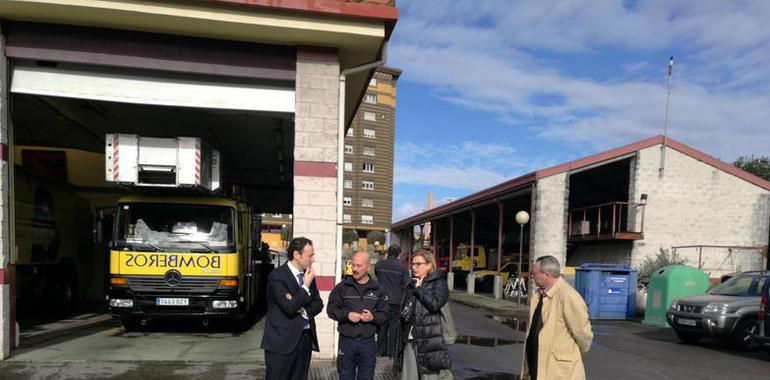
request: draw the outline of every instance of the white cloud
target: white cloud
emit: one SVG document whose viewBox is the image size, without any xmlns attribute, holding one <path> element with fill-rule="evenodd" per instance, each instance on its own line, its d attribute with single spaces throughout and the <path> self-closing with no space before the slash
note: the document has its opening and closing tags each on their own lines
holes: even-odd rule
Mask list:
<svg viewBox="0 0 770 380">
<path fill-rule="evenodd" d="M 766 154 L 770 141 L 766 125 L 770 117 L 770 29 L 765 26 L 770 10 L 765 1 L 680 1 L 672 2 L 566 1 L 560 2 L 454 1 L 451 6 L 439 0 L 399 1 L 403 12 L 395 33 L 391 51 L 395 64 L 406 69 L 403 79 L 431 86 L 437 95 L 452 104 L 489 113 L 515 127 L 527 126 L 540 138 L 563 141 L 586 142 L 598 148 L 605 148 L 662 133 L 666 97 L 665 70 L 668 54 L 677 58 L 669 119 L 670 135 L 706 152 L 729 160 L 741 154 Z M 456 183 L 475 182 L 481 188 L 519 172 L 514 167 L 480 165 L 464 161 L 417 168 L 412 160 L 397 158 L 396 181 L 419 181 L 447 186 Z M 618 76 L 612 80 L 593 78 L 575 74 L 570 69 L 572 59 L 585 59 L 595 56 L 597 68 L 606 65 L 602 60 L 613 61 Z M 505 154 L 515 156 L 515 149 L 506 146 Z M 660 56 L 660 62 L 648 61 L 649 56 Z M 656 64 L 659 75 L 649 75 Z"/>
<path fill-rule="evenodd" d="M 408 203 L 403 203 L 394 208 L 393 215 L 393 221 L 398 221 L 419 213 L 425 210 L 425 207 L 422 207 L 416 204 L 407 202 Z"/>
<path fill-rule="evenodd" d="M 479 141 L 466 141 L 456 144 L 447 144 L 443 145 L 428 143 L 419 145 L 411 143 L 397 144 L 395 154 L 394 183 L 399 184 L 421 185 L 429 187 L 440 187 L 476 191 L 509 180 L 514 176 L 524 174 L 551 164 L 552 160 L 526 158 L 521 155 L 511 145 L 477 142 Z"/>
</svg>

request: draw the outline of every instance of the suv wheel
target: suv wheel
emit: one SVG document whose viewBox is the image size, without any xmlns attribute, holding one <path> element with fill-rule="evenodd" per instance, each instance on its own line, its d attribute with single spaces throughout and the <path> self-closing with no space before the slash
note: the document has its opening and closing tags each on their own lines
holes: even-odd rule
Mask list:
<svg viewBox="0 0 770 380">
<path fill-rule="evenodd" d="M 733 344 L 738 348 L 749 351 L 754 351 L 760 348 L 759 343 L 754 340 L 753 336 L 756 332 L 758 328 L 757 320 L 753 319 L 746 319 L 739 323 L 733 333 L 731 339 Z"/>
<path fill-rule="evenodd" d="M 679 339 L 683 342 L 687 344 L 695 344 L 699 342 L 702 338 L 702 335 L 697 333 L 682 331 L 676 331 L 676 333 Z"/>
</svg>

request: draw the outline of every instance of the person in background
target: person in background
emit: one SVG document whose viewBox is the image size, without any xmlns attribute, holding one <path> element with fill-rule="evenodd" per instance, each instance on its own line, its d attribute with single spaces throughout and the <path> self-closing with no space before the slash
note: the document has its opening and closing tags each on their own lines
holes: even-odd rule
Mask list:
<svg viewBox="0 0 770 380">
<path fill-rule="evenodd" d="M 292 259 L 269 273 L 267 289 L 267 310 L 265 328 L 261 347 L 265 350 L 266 380 L 303 380 L 307 378 L 311 357 L 311 351 L 319 351 L 314 317 L 322 311 L 323 303 L 314 279 L 315 273 L 313 268 L 314 252 L 312 241 L 303 237 L 292 239 L 287 250 Z"/>
<path fill-rule="evenodd" d="M 397 371 L 401 372 L 400 380 L 436 380 L 440 378 L 440 372 L 450 369 L 452 364 L 446 345 L 443 339 L 441 317 L 441 308 L 449 301 L 449 290 L 446 281 L 441 273 L 437 269 L 434 255 L 430 252 L 425 250 L 421 250 L 414 253 L 411 263 L 413 280 L 409 285 L 403 299 L 401 313 L 402 324 L 401 328 L 402 334 L 400 348 L 394 361 Z"/>
<path fill-rule="evenodd" d="M 393 356 L 397 347 L 396 340 L 399 334 L 400 320 L 400 308 L 404 290 L 411 280 L 409 270 L 398 260 L 401 250 L 399 246 L 394 244 L 389 247 L 382 260 L 378 261 L 375 267 L 375 273 L 382 290 L 388 297 L 388 303 L 389 307 L 386 323 L 382 324 L 378 333 L 378 354 L 381 356 Z"/>
<path fill-rule="evenodd" d="M 330 295 L 327 309 L 327 313 L 330 318 L 338 322 L 339 342 L 338 346 L 337 365 L 339 380 L 373 380 L 377 354 L 377 344 L 375 340 L 378 325 L 385 323 L 388 309 L 387 297 L 378 282 L 369 277 L 371 262 L 369 254 L 365 252 L 357 252 L 352 257 L 352 276 L 344 280 L 335 286 Z"/>
<path fill-rule="evenodd" d="M 588 352 L 592 342 L 593 336 L 585 302 L 576 290 L 562 279 L 558 260 L 552 256 L 543 256 L 536 260 L 531 275 L 538 287 L 530 301 L 530 327 L 526 340 L 521 379 L 539 380 L 568 379 L 573 380 L 586 379 L 581 354 Z"/>
</svg>

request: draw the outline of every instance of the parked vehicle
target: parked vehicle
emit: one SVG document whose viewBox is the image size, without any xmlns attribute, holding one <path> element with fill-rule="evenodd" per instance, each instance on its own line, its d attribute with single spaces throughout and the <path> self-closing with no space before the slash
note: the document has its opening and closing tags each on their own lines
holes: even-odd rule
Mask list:
<svg viewBox="0 0 770 380">
<path fill-rule="evenodd" d="M 751 271 L 739 274 L 716 287 L 705 295 L 681 298 L 673 302 L 671 307 L 667 312 L 667 323 L 674 328 L 679 338 L 686 343 L 697 343 L 701 338 L 706 336 L 724 338 L 729 340 L 738 347 L 748 350 L 753 350 L 760 347 L 758 341 L 752 337 L 758 329 L 758 316 L 761 299 L 761 292 L 766 286 L 770 277 L 770 272 Z"/>
<path fill-rule="evenodd" d="M 496 268 L 490 268 L 488 269 L 482 269 L 474 272 L 476 284 L 476 288 L 483 292 L 492 292 L 494 285 L 494 278 L 496 274 Z M 515 277 L 518 273 L 518 262 L 511 261 L 504 264 L 501 268 L 501 282 L 503 285 L 507 283 L 509 277 L 513 276 Z M 528 278 L 528 263 L 522 261 L 523 272 L 520 276 L 523 278 Z"/>
</svg>

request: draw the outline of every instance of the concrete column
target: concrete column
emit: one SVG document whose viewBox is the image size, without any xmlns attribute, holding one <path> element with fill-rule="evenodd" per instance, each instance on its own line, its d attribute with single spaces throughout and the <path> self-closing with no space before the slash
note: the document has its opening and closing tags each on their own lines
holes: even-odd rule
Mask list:
<svg viewBox="0 0 770 380">
<path fill-rule="evenodd" d="M 493 292 L 495 299 L 502 299 L 502 280 L 500 272 L 501 269 L 502 251 L 503 231 L 504 223 L 503 217 L 504 211 L 503 203 L 499 202 L 498 205 L 498 233 L 497 256 L 497 263 L 496 274 L 494 280 L 493 288 Z"/>
<path fill-rule="evenodd" d="M 532 235 L 531 246 L 531 262 L 538 257 L 549 255 L 556 257 L 563 268 L 566 264 L 567 227 L 568 211 L 568 188 L 567 173 L 562 173 L 538 180 L 535 187 L 534 204 L 530 231 Z"/>
<path fill-rule="evenodd" d="M 10 356 L 10 351 L 15 345 L 16 329 L 14 307 L 15 279 L 10 240 L 10 206 L 8 149 L 9 143 L 9 101 L 8 62 L 4 54 L 0 54 L 0 359 L 4 359 Z M 3 32 L 0 28 L 0 51 L 5 52 L 5 41 Z"/>
<path fill-rule="evenodd" d="M 10 356 L 10 351 L 15 345 L 16 328 L 15 324 L 14 301 L 15 272 L 12 263 L 12 251 L 9 236 L 10 238 L 9 179 L 8 147 L 9 143 L 9 101 L 8 62 L 4 54 L 5 48 L 5 41 L 2 29 L 0 29 L 0 53 L 0 75 L 0 359 L 4 359 Z"/>
<path fill-rule="evenodd" d="M 470 252 L 469 267 L 469 273 L 467 274 L 466 281 L 467 293 L 472 295 L 475 294 L 475 277 L 474 273 L 475 247 L 475 211 L 471 209 L 471 246 L 469 252 Z"/>
<path fill-rule="evenodd" d="M 454 234 L 453 235 L 454 227 L 454 219 L 451 215 L 449 218 L 450 223 L 449 226 L 449 270 L 447 276 L 447 281 L 449 290 L 454 290 L 454 278 L 453 265 L 452 265 L 454 258 L 454 238 L 453 240 Z"/>
<path fill-rule="evenodd" d="M 301 47 L 297 51 L 296 97 L 294 163 L 294 194 L 293 231 L 294 237 L 304 236 L 312 240 L 315 252 L 316 281 L 325 304 L 334 285 L 335 271 L 340 262 L 342 247 L 337 247 L 337 203 L 342 199 L 337 193 L 337 175 L 336 171 L 338 142 L 339 78 L 340 70 L 336 49 Z M 335 324 L 322 313 L 316 319 L 320 349 L 319 357 L 332 358 L 336 352 L 334 338 Z"/>
</svg>

